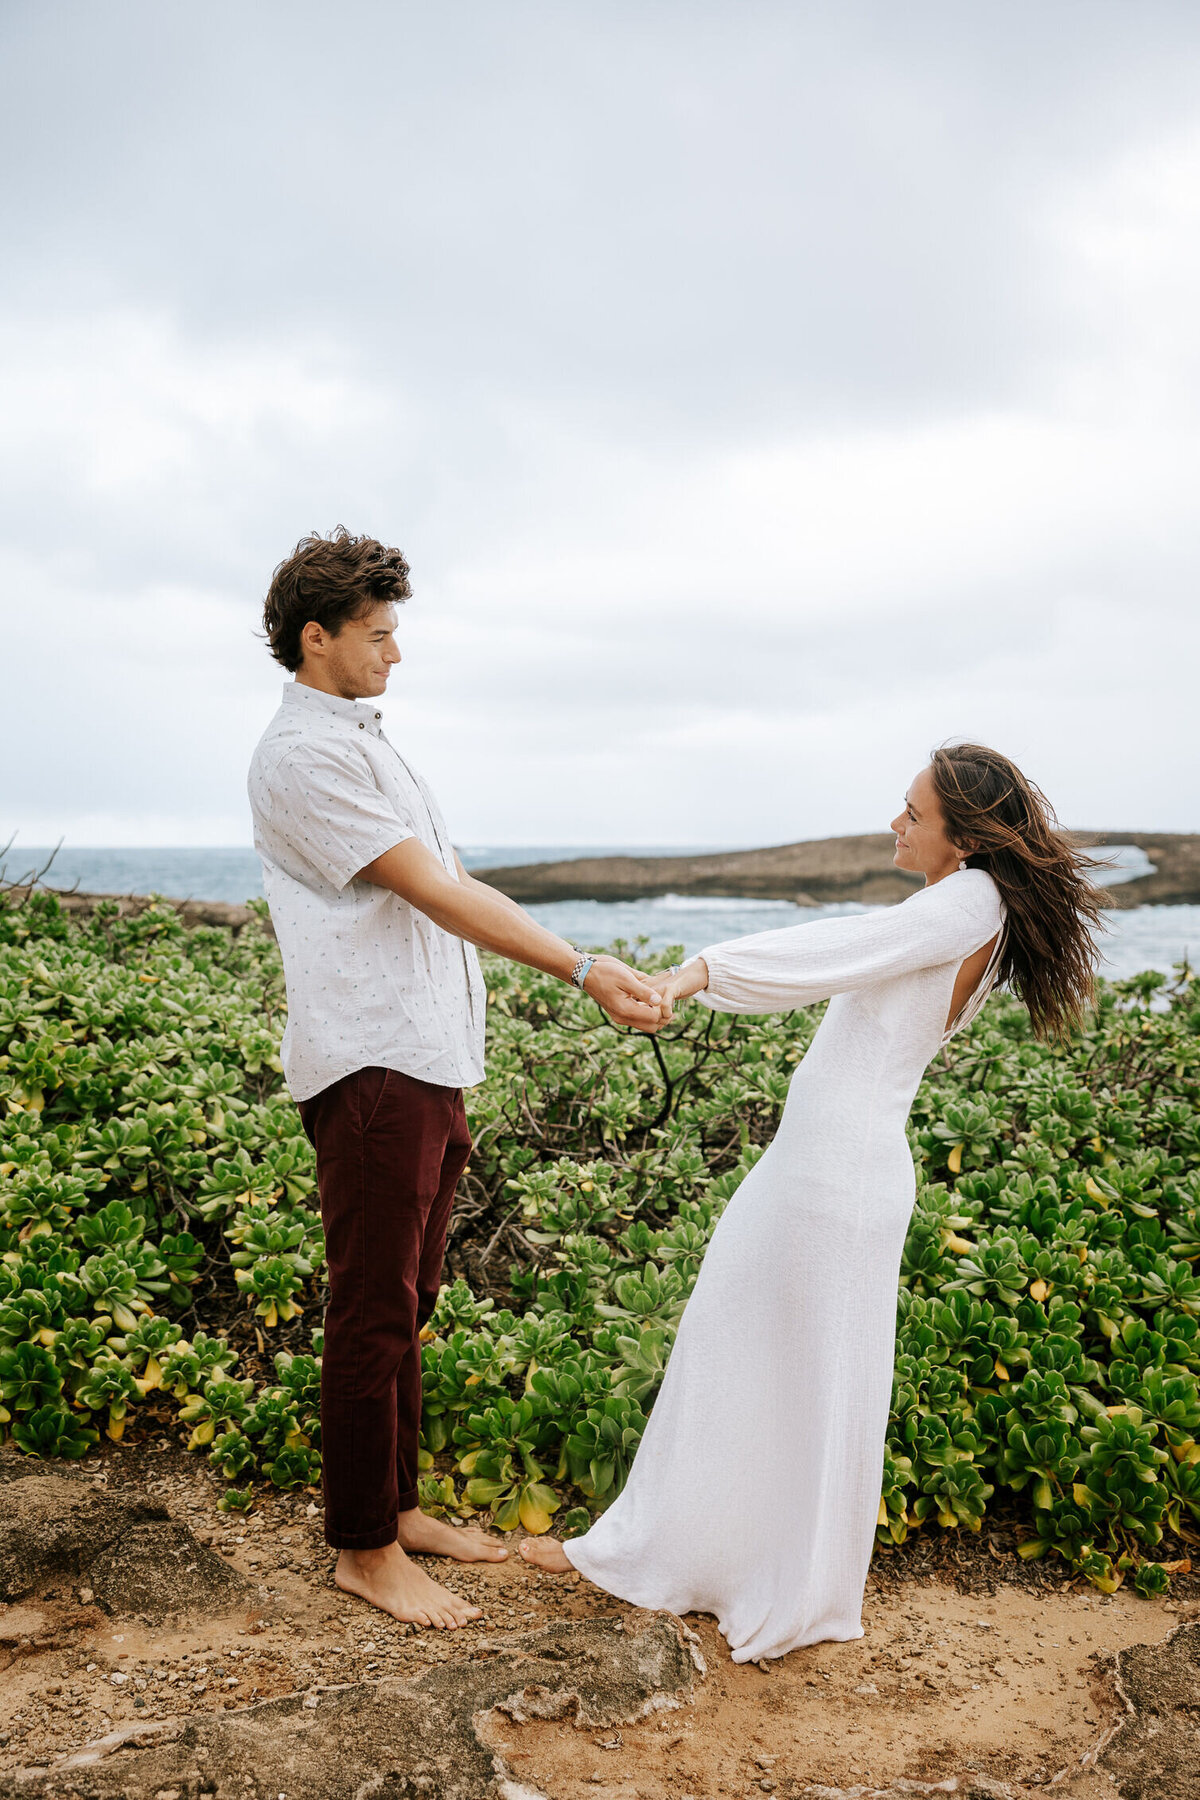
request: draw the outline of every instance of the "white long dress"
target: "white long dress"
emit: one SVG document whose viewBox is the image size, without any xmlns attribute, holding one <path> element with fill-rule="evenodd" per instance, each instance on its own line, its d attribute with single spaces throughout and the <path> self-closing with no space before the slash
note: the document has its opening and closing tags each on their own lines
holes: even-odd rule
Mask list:
<svg viewBox="0 0 1200 1800">
<path fill-rule="evenodd" d="M 724 1209 L 684 1312 L 664 1379 L 623 1492 L 587 1532 L 562 1546 L 574 1567 L 603 1589 L 644 1607 L 714 1613 L 736 1661 L 780 1656 L 803 1644 L 862 1636 L 861 1605 L 877 1519 L 893 1366 L 899 1263 L 916 1190 L 904 1125 L 924 1069 L 944 1041 L 956 974 L 966 957 L 998 937 L 987 971 L 952 1028 L 974 1017 L 993 984 L 1004 914 L 998 890 L 987 872 L 965 868 L 879 913 L 838 917 L 737 939 L 704 951 L 710 983 L 700 998 L 715 1009 L 743 1013 L 782 1011 L 830 997 L 830 1005 L 791 1083 L 778 1134 Z"/>
</svg>

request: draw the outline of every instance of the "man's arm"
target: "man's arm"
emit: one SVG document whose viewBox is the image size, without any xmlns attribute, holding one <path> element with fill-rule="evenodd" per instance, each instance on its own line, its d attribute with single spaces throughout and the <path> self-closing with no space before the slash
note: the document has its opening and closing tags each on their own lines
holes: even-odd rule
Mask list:
<svg viewBox="0 0 1200 1800">
<path fill-rule="evenodd" d="M 460 884 L 487 894 L 527 920 L 529 916 L 517 902 L 490 885 L 478 881 L 466 870 L 457 851 L 454 853 Z"/>
<path fill-rule="evenodd" d="M 473 878 L 456 879 L 418 839 L 410 836 L 358 871 L 358 878 L 390 889 L 445 930 L 479 946 L 568 981 L 578 956 L 573 946 L 541 926 L 512 900 Z M 587 975 L 584 988 L 619 1024 L 653 1031 L 660 1022 L 659 995 L 649 981 L 610 956 L 598 957 Z"/>
</svg>

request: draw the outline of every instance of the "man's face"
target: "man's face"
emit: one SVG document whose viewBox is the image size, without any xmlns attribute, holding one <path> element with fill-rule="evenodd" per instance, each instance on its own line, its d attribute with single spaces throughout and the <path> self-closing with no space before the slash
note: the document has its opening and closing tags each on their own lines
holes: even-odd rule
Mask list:
<svg viewBox="0 0 1200 1800">
<path fill-rule="evenodd" d="M 394 636 L 397 623 L 396 608 L 389 603 L 380 603 L 362 614 L 346 621 L 335 635 L 313 625 L 306 626 L 304 635 L 305 667 L 313 673 L 320 672 L 322 688 L 348 699 L 379 697 L 384 693 L 391 670 L 402 659 Z"/>
</svg>

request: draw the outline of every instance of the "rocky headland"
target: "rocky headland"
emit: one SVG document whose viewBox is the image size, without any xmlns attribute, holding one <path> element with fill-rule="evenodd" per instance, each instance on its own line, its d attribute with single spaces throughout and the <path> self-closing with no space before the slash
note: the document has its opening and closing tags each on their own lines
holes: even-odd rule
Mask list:
<svg viewBox="0 0 1200 1800">
<path fill-rule="evenodd" d="M 811 905 L 850 901 L 877 904 L 900 901 L 921 884 L 919 879 L 893 867 L 894 838 L 889 832 L 800 842 L 763 849 L 690 856 L 607 856 L 473 871 L 477 876 L 523 904 L 582 899 L 613 901 L 676 894 L 789 900 Z M 1074 839 L 1101 857 L 1105 845 L 1133 845 L 1145 851 L 1154 871 L 1105 890 L 1108 903 L 1121 909 L 1147 904 L 1200 904 L 1200 836 L 1129 831 L 1078 831 Z"/>
<path fill-rule="evenodd" d="M 899 902 L 920 885 L 919 879 L 893 867 L 894 840 L 890 832 L 800 842 L 761 849 L 693 855 L 645 856 L 611 855 L 475 870 L 471 872 L 524 905 L 564 900 L 624 901 L 669 894 L 789 900 L 805 906 L 849 901 L 875 905 Z M 1105 889 L 1106 904 L 1122 909 L 1151 904 L 1200 904 L 1200 835 L 1112 831 L 1075 831 L 1074 840 L 1103 859 L 1105 846 L 1132 845 L 1146 852 L 1153 871 Z M 265 929 L 272 929 L 264 907 L 163 896 L 187 924 L 242 929 L 257 912 Z M 90 913 L 100 902 L 112 902 L 122 916 L 138 913 L 153 902 L 150 896 L 52 889 L 68 913 Z M 30 890 L 18 884 L 11 889 L 14 899 L 24 899 Z"/>
</svg>

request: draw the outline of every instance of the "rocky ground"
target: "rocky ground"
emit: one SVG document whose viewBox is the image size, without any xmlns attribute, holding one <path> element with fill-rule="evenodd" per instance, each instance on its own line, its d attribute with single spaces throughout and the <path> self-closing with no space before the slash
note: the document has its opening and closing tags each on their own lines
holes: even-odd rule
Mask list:
<svg viewBox="0 0 1200 1800">
<path fill-rule="evenodd" d="M 969 1549 L 940 1535 L 909 1555 L 878 1558 L 867 1599 L 863 1640 L 802 1650 L 763 1667 L 733 1665 L 711 1619 L 674 1620 L 615 1602 L 574 1576 L 548 1577 L 519 1562 L 438 1570 L 485 1610 L 479 1624 L 451 1634 L 416 1631 L 376 1615 L 334 1589 L 315 1496 L 270 1492 L 248 1518 L 216 1510 L 223 1484 L 175 1446 L 111 1451 L 69 1471 L 0 1458 L 0 1798 L 122 1800 L 328 1800 L 353 1795 L 422 1795 L 427 1800 L 583 1800 L 677 1800 L 769 1794 L 789 1800 L 929 1793 L 1005 1797 L 1052 1791 L 1075 1800 L 1195 1800 L 1200 1788 L 1200 1603 L 1193 1579 L 1165 1604 L 1064 1586 L 1017 1560 L 1001 1535 Z"/>
</svg>

